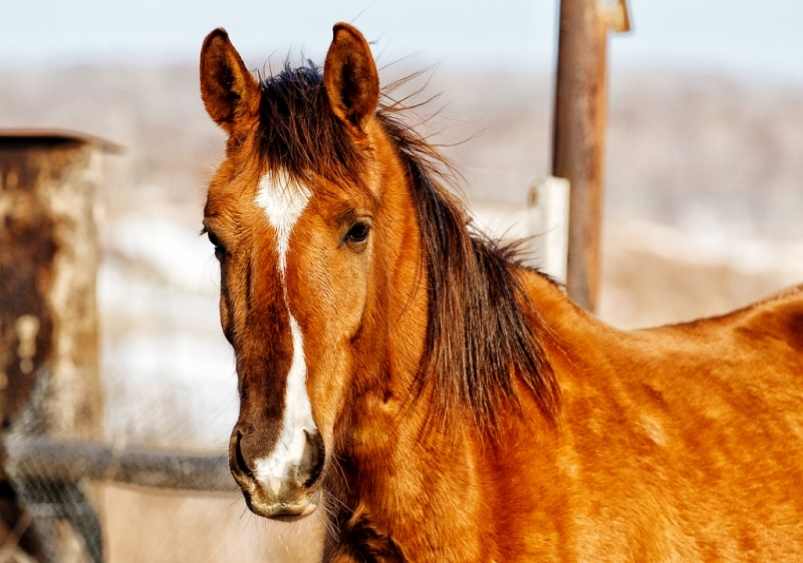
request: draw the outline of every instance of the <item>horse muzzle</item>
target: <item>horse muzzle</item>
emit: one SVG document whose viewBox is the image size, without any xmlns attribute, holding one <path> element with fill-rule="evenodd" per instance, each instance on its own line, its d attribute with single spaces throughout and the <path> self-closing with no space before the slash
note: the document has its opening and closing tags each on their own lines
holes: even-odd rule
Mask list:
<svg viewBox="0 0 803 563">
<path fill-rule="evenodd" d="M 320 483 L 325 459 L 325 450 L 323 442 L 317 430 L 306 430 L 288 447 L 280 442 L 268 456 L 262 457 L 250 455 L 252 449 L 245 445 L 254 438 L 242 434 L 236 427 L 230 441 L 229 458 L 231 470 L 235 480 L 242 489 L 247 506 L 255 514 L 272 519 L 291 520 L 302 518 L 312 514 L 320 505 L 322 494 Z"/>
</svg>

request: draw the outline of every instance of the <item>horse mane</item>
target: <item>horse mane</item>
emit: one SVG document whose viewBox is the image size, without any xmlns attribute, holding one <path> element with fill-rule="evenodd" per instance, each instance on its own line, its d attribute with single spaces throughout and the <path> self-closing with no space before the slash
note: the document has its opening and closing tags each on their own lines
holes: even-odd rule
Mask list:
<svg viewBox="0 0 803 563">
<path fill-rule="evenodd" d="M 521 266 L 517 243 L 501 246 L 495 241 L 469 228 L 470 222 L 462 204 L 445 188 L 451 180 L 443 171 L 450 171 L 450 164 L 428 141 L 395 115 L 406 109 L 394 104 L 380 108 L 378 116 L 396 146 L 408 174 L 416 207 L 429 286 L 427 335 L 425 354 L 419 374 L 419 385 L 429 378 L 434 378 L 433 393 L 435 409 L 444 415 L 466 405 L 477 422 L 491 430 L 497 427 L 502 405 L 521 407 L 514 383 L 516 376 L 532 392 L 540 409 L 550 422 L 554 422 L 560 402 L 559 387 L 542 342 L 546 327 L 529 299 L 516 272 Z"/>
<path fill-rule="evenodd" d="M 444 424 L 450 413 L 469 411 L 478 425 L 494 434 L 500 427 L 500 415 L 507 407 L 522 408 L 515 384 L 517 377 L 532 394 L 546 419 L 554 423 L 560 403 L 559 385 L 542 343 L 547 327 L 527 296 L 516 270 L 523 267 L 517 258 L 515 245 L 502 246 L 469 228 L 470 221 L 461 203 L 448 191 L 450 164 L 427 139 L 405 124 L 403 117 L 410 108 L 388 95 L 402 80 L 386 88 L 377 116 L 397 150 L 408 176 L 417 212 L 429 290 L 426 345 L 413 396 L 418 398 L 428 380 L 433 382 L 430 421 L 441 415 Z M 362 158 L 343 126 L 329 108 L 320 69 L 311 62 L 294 70 L 285 64 L 283 72 L 260 81 L 263 95 L 260 111 L 261 123 L 259 137 L 263 155 L 273 171 L 282 168 L 302 180 L 311 172 L 333 179 L 345 178 L 361 184 Z"/>
</svg>

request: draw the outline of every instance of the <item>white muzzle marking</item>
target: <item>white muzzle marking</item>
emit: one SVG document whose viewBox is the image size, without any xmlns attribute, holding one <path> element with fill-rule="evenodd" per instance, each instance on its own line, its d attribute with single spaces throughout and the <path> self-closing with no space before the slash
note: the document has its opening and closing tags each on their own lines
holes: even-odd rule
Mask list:
<svg viewBox="0 0 803 563">
<path fill-rule="evenodd" d="M 261 179 L 255 202 L 264 210 L 267 219 L 276 232 L 278 262 L 286 305 L 288 309 L 293 348 L 293 358 L 287 378 L 284 410 L 280 438 L 270 456 L 255 460 L 255 478 L 274 494 L 278 494 L 281 485 L 299 464 L 302 458 L 307 440 L 305 431 L 317 431 L 312 417 L 310 401 L 306 389 L 307 370 L 304 353 L 303 337 L 297 322 L 289 309 L 287 298 L 286 276 L 287 258 L 292 230 L 305 208 L 311 196 L 310 190 L 305 186 L 293 181 L 285 174 L 279 173 L 276 177 L 267 174 Z"/>
</svg>

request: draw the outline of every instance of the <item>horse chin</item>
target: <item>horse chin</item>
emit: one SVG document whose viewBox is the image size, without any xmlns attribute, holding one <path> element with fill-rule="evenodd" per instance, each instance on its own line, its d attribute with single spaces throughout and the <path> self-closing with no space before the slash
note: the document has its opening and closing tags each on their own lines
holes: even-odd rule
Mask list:
<svg viewBox="0 0 803 563">
<path fill-rule="evenodd" d="M 304 495 L 304 498 L 294 500 L 290 502 L 280 501 L 267 501 L 251 495 L 244 491 L 245 500 L 248 507 L 251 511 L 257 515 L 274 520 L 289 522 L 300 520 L 314 513 L 320 505 L 322 496 L 321 489 L 318 489 L 311 494 Z"/>
</svg>

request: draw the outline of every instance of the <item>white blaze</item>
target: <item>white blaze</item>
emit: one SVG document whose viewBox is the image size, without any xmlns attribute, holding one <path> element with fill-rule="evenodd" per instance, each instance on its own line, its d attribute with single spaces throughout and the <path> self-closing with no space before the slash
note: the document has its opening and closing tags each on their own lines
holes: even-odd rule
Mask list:
<svg viewBox="0 0 803 563">
<path fill-rule="evenodd" d="M 310 402 L 306 389 L 306 369 L 301 332 L 295 319 L 290 315 L 290 323 L 293 345 L 293 357 L 287 381 L 282 431 L 278 442 L 270 456 L 255 461 L 255 475 L 257 480 L 268 486 L 274 493 L 278 493 L 281 483 L 286 477 L 289 471 L 299 463 L 303 455 L 306 442 L 305 430 L 311 431 L 316 428 L 312 419 Z"/>
<path fill-rule="evenodd" d="M 305 208 L 311 196 L 309 189 L 305 186 L 291 180 L 286 174 L 278 173 L 276 180 L 269 174 L 265 174 L 260 181 L 255 203 L 264 209 L 267 219 L 276 231 L 277 243 L 277 252 L 279 260 L 279 268 L 284 282 L 284 277 L 286 269 L 286 255 L 288 251 L 290 235 L 293 227 Z"/>
<path fill-rule="evenodd" d="M 307 371 L 304 353 L 303 337 L 297 322 L 288 310 L 293 348 L 293 357 L 287 379 L 282 427 L 279 440 L 270 456 L 255 461 L 255 477 L 276 494 L 289 471 L 300 463 L 306 443 L 305 430 L 315 430 L 309 398 L 306 389 L 306 379 Z M 267 173 L 261 180 L 255 201 L 265 212 L 266 217 L 276 232 L 278 262 L 286 303 L 286 260 L 292 229 L 308 203 L 311 193 L 306 186 L 294 182 L 281 172 L 276 179 Z"/>
</svg>

